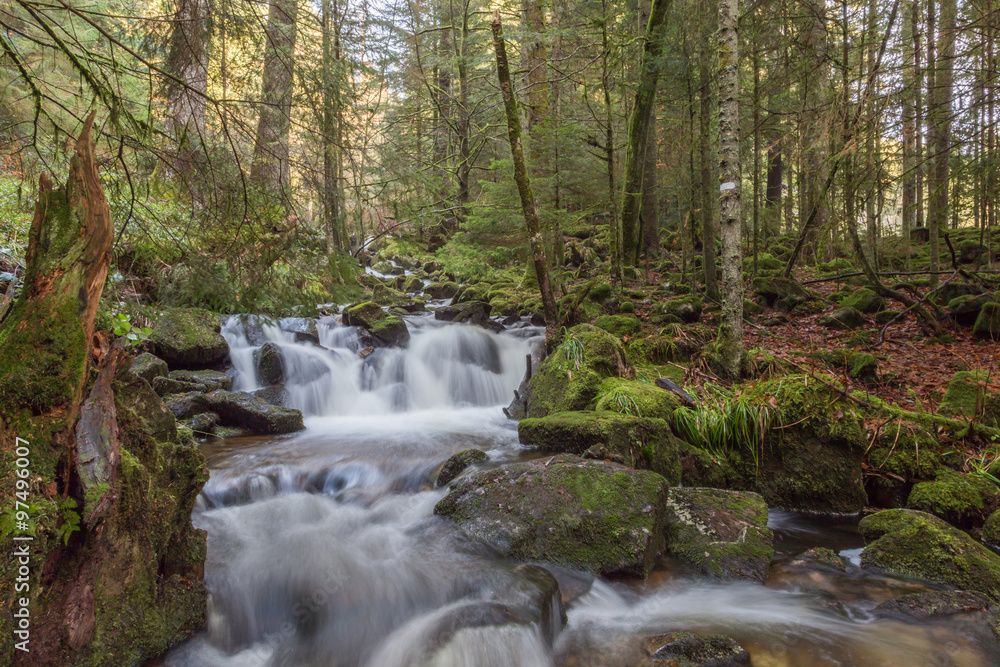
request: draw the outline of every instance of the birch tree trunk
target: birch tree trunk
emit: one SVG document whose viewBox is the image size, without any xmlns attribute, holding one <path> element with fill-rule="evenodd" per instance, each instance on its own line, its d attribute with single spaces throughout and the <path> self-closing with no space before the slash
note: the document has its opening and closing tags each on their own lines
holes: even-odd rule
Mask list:
<svg viewBox="0 0 1000 667">
<path fill-rule="evenodd" d="M 499 10 L 494 10 L 491 27 L 496 55 L 499 85 L 503 99 L 514 169 L 514 177 L 521 202 L 532 254 L 532 259 L 540 291 L 546 326 L 546 348 L 551 350 L 559 330 L 558 311 L 551 286 L 543 236 L 541 230 L 535 201 L 526 166 L 521 135 L 521 127 L 514 95 Z"/>
<path fill-rule="evenodd" d="M 740 378 L 743 349 L 742 321 L 743 317 L 743 294 L 741 238 L 741 187 L 739 133 L 739 49 L 737 23 L 738 0 L 719 0 L 718 72 L 719 90 L 719 106 L 720 232 L 722 247 L 722 319 L 719 330 L 718 350 L 723 371 L 729 379 L 736 380 Z"/>
</svg>

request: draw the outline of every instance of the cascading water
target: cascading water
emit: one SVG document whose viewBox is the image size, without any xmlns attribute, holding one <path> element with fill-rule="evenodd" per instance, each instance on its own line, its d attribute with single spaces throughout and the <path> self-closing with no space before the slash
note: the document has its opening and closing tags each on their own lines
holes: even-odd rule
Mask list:
<svg viewBox="0 0 1000 667">
<path fill-rule="evenodd" d="M 649 582 L 610 584 L 599 580 L 569 606 L 565 630 L 551 592 L 540 588 L 535 567 L 505 562 L 487 547 L 469 540 L 452 524 L 433 515 L 433 507 L 446 491 L 432 488 L 435 470 L 454 453 L 473 447 L 487 451 L 491 465 L 522 458 L 515 425 L 501 413 L 522 376 L 525 356 L 540 342 L 540 329 L 525 326 L 497 334 L 475 327 L 441 323 L 422 315 L 406 318 L 413 338 L 408 349 L 377 349 L 362 359 L 357 331 L 329 317 L 318 322 L 318 344 L 297 341 L 290 322 L 268 323 L 234 316 L 224 326 L 239 391 L 258 390 L 253 351 L 269 341 L 282 350 L 287 404 L 304 411 L 306 431 L 286 436 L 227 440 L 203 445 L 212 472 L 194 513 L 194 524 L 208 533 L 209 550 L 205 578 L 212 596 L 206 630 L 165 656 L 169 667 L 293 667 L 297 666 L 458 667 L 630 664 L 596 659 L 613 654 L 622 637 L 679 630 L 722 632 L 735 636 L 752 651 L 757 665 L 913 665 L 932 654 L 944 664 L 990 664 L 945 628 L 873 620 L 870 611 L 892 586 L 846 574 L 778 572 L 771 587 L 684 581 L 656 574 Z M 833 595 L 829 591 L 862 589 L 866 595 Z"/>
</svg>

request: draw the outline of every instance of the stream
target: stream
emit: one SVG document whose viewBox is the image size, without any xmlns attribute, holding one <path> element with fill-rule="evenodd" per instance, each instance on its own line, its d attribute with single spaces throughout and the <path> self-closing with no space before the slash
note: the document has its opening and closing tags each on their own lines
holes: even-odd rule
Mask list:
<svg viewBox="0 0 1000 667">
<path fill-rule="evenodd" d="M 236 374 L 234 390 L 256 389 L 252 351 L 266 340 L 279 344 L 284 354 L 289 406 L 303 410 L 307 430 L 288 436 L 219 439 L 202 445 L 212 471 L 193 515 L 194 526 L 208 531 L 207 585 L 211 594 L 207 627 L 164 657 L 169 667 L 311 667 L 524 666 L 630 664 L 627 658 L 597 660 L 624 651 L 631 637 L 681 631 L 730 634 L 752 653 L 753 665 L 994 665 L 1000 657 L 984 653 L 974 631 L 957 621 L 921 623 L 879 619 L 871 612 L 877 604 L 900 594 L 928 590 L 927 585 L 877 576 L 855 566 L 863 542 L 852 519 L 825 519 L 777 511 L 770 513 L 776 552 L 767 584 L 717 583 L 691 578 L 665 558 L 648 580 L 605 580 L 563 573 L 577 591 L 563 590 L 569 622 L 548 618 L 549 634 L 536 624 L 455 623 L 478 614 L 488 619 L 492 604 L 519 605 L 535 591 L 526 568 L 500 558 L 490 548 L 466 538 L 455 525 L 432 514 L 447 489 L 433 489 L 435 470 L 454 453 L 474 447 L 489 453 L 491 466 L 532 456 L 518 444 L 516 424 L 501 412 L 522 378 L 525 356 L 541 342 L 542 330 L 522 323 L 497 334 L 481 328 L 440 322 L 425 314 L 406 317 L 412 337 L 408 350 L 380 348 L 361 360 L 357 332 L 328 317 L 318 323 L 319 345 L 299 341 L 276 325 L 251 328 L 232 317 L 223 328 Z M 795 556 L 816 545 L 834 549 L 852 563 L 845 571 Z"/>
</svg>

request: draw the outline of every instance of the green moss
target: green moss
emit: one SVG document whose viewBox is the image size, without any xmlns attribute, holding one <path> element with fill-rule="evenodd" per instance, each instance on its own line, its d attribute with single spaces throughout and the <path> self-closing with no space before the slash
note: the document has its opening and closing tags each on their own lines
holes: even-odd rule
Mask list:
<svg viewBox="0 0 1000 667">
<path fill-rule="evenodd" d="M 1000 340 L 1000 303 L 990 302 L 983 305 L 973 327 L 973 334 L 980 339 L 997 341 L 995 340 Z"/>
<path fill-rule="evenodd" d="M 918 577 L 951 585 L 963 590 L 977 591 L 986 594 L 995 601 L 1000 601 L 1000 557 L 974 541 L 966 534 L 932 515 L 917 511 L 896 509 L 883 511 L 865 518 L 858 525 L 868 544 L 860 556 L 863 566 L 880 568 L 893 575 Z"/>
<path fill-rule="evenodd" d="M 993 484 L 981 478 L 964 474 L 946 469 L 940 469 L 934 481 L 922 482 L 914 485 L 907 502 L 908 508 L 933 514 L 961 528 L 971 528 L 982 523 L 986 519 L 985 510 L 996 506 L 998 499 L 998 490 Z"/>
<path fill-rule="evenodd" d="M 862 313 L 874 313 L 883 309 L 885 304 L 885 300 L 866 287 L 853 291 L 839 303 L 841 308 L 852 308 Z"/>
<path fill-rule="evenodd" d="M 986 391 L 987 375 L 985 371 L 963 371 L 955 374 L 950 381 L 938 410 L 938 414 L 950 416 L 979 417 L 988 427 L 1000 427 L 1000 394 Z"/>
<path fill-rule="evenodd" d="M 153 347 L 155 353 L 170 365 L 187 366 L 201 366 L 213 364 L 226 358 L 229 352 L 228 344 L 220 334 L 220 324 L 217 316 L 207 311 L 194 308 L 167 308 L 155 318 L 149 340 Z"/>
<path fill-rule="evenodd" d="M 642 323 L 635 315 L 603 315 L 596 318 L 593 325 L 608 332 L 616 336 L 621 337 L 629 336 L 638 333 L 641 329 Z"/>
<path fill-rule="evenodd" d="M 612 412 L 628 416 L 657 418 L 672 422 L 674 410 L 681 405 L 681 401 L 675 394 L 647 381 L 618 378 L 609 378 L 601 382 L 598 394 L 594 400 L 594 410 Z"/>
</svg>

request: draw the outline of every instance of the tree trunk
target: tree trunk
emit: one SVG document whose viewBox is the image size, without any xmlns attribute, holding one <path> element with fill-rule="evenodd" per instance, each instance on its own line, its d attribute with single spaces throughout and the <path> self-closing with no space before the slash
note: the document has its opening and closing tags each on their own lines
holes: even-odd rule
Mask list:
<svg viewBox="0 0 1000 667">
<path fill-rule="evenodd" d="M 541 232 L 536 205 L 525 162 L 519 118 L 514 95 L 499 10 L 494 10 L 491 27 L 496 55 L 499 85 L 503 99 L 514 169 L 514 177 L 521 202 L 531 249 L 534 268 L 538 282 L 546 324 L 546 347 L 551 350 L 559 330 L 558 311 L 551 286 L 543 236 Z"/>
<path fill-rule="evenodd" d="M 212 5 L 208 0 L 179 0 L 171 29 L 170 48 L 166 69 L 176 78 L 168 83 L 166 95 L 169 116 L 166 129 L 177 144 L 178 156 L 172 165 L 175 171 L 184 173 L 192 170 L 196 147 L 202 143 L 205 137 L 206 100 L 208 76 L 209 42 L 209 27 Z"/>
<path fill-rule="evenodd" d="M 337 13 L 336 0 L 322 0 L 322 50 L 324 71 L 323 76 L 323 199 L 324 211 L 323 216 L 327 254 L 348 251 L 349 242 L 342 233 L 339 182 L 341 158 L 338 140 L 338 128 L 341 121 L 341 74 L 339 58 L 339 37 L 340 27 Z"/>
<path fill-rule="evenodd" d="M 673 0 L 653 0 L 645 37 L 638 81 L 628 125 L 621 216 L 623 257 L 630 265 L 635 263 L 639 248 L 638 227 L 639 217 L 642 206 L 642 192 L 643 174 L 650 122 L 659 74 L 658 62 L 662 53 L 667 15 Z"/>
<path fill-rule="evenodd" d="M 736 380 L 740 378 L 743 349 L 743 310 L 741 189 L 739 130 L 739 56 L 737 0 L 719 0 L 719 33 L 718 40 L 720 168 L 720 224 L 722 248 L 722 319 L 719 330 L 718 350 L 723 371 L 729 379 Z"/>
<path fill-rule="evenodd" d="M 803 40 L 807 58 L 810 64 L 805 83 L 805 116 L 802 135 L 805 173 L 799 176 L 806 179 L 806 198 L 804 211 L 808 212 L 809 225 L 803 227 L 808 256 L 817 260 L 818 235 L 817 231 L 827 225 L 829 218 L 829 207 L 825 199 L 826 192 L 823 184 L 827 177 L 828 167 L 827 115 L 825 111 L 825 92 L 829 79 L 827 72 L 827 52 L 828 48 L 826 0 L 803 0 L 802 4 L 807 23 Z"/>
<path fill-rule="evenodd" d="M 290 165 L 289 160 L 289 138 L 296 36 L 296 22 L 298 3 L 294 0 L 272 0 L 266 31 L 267 43 L 265 49 L 257 131 L 252 162 L 251 177 L 268 195 L 279 197 L 285 209 L 289 208 Z"/>
<path fill-rule="evenodd" d="M 702 26 L 702 51 L 699 64 L 700 102 L 700 133 L 699 142 L 701 163 L 702 209 L 701 214 L 703 269 L 706 291 L 710 299 L 720 301 L 716 263 L 715 242 L 718 221 L 716 211 L 718 200 L 718 159 L 715 139 L 712 133 L 712 120 L 717 102 L 713 88 L 712 63 L 714 59 L 713 54 L 716 48 L 711 39 L 715 34 L 715 24 L 717 24 L 717 13 L 712 5 L 707 4 L 703 6 L 709 17 L 707 26 Z"/>
<path fill-rule="evenodd" d="M 611 282 L 620 286 L 623 282 L 622 266 L 623 262 L 623 245 L 620 210 L 617 201 L 618 196 L 615 177 L 615 158 L 613 105 L 611 95 L 612 83 L 609 64 L 610 48 L 607 26 L 609 18 L 607 0 L 603 0 L 602 39 L 602 83 L 605 111 L 605 142 L 604 147 L 610 211 L 611 215 L 610 224 Z"/>
<path fill-rule="evenodd" d="M 939 269 L 940 239 L 941 230 L 946 229 L 949 215 L 949 174 L 953 85 L 953 65 L 955 42 L 956 0 L 941 0 L 935 53 L 934 82 L 929 107 L 932 153 L 932 159 L 930 180 L 931 196 L 928 212 L 928 224 L 930 239 L 930 266 L 932 285 L 938 281 L 935 272 Z"/>
</svg>

